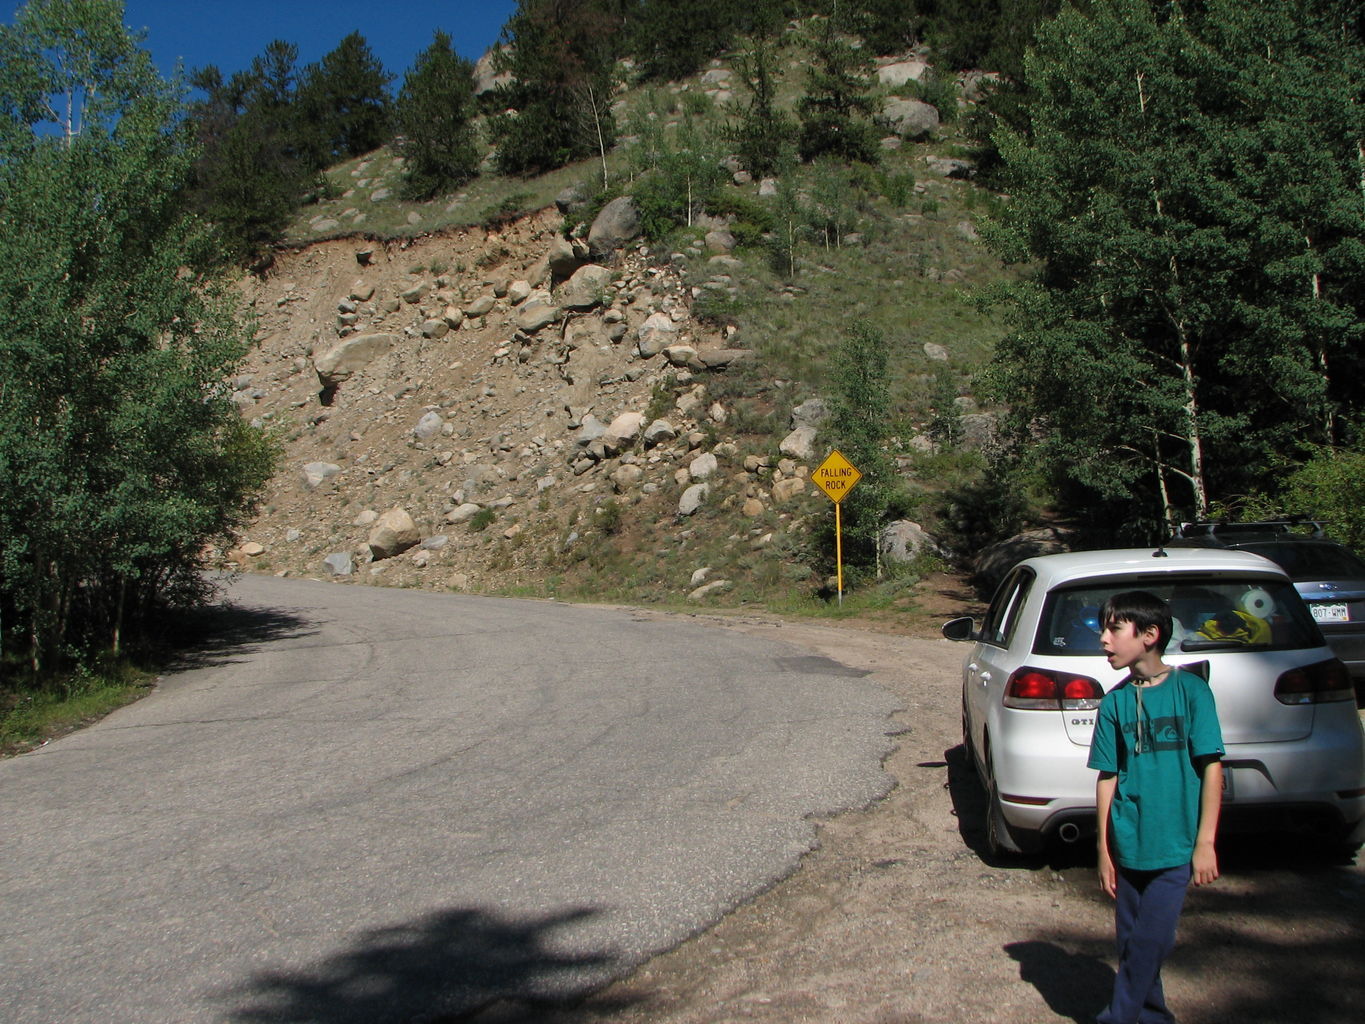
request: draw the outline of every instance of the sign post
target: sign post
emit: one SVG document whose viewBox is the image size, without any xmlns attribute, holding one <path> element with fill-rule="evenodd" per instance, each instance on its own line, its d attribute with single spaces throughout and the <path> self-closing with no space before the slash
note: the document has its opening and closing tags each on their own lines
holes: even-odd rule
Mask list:
<svg viewBox="0 0 1365 1024">
<path fill-rule="evenodd" d="M 838 600 L 842 606 L 842 555 L 841 502 L 861 478 L 862 474 L 837 450 L 833 450 L 815 470 L 811 480 L 834 502 L 836 515 L 836 557 Z"/>
</svg>

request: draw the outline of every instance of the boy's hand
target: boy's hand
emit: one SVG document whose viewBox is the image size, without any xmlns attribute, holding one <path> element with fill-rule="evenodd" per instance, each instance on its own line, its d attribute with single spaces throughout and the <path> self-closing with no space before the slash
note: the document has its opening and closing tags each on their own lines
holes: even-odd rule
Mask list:
<svg viewBox="0 0 1365 1024">
<path fill-rule="evenodd" d="M 1213 842 L 1197 842 L 1192 859 L 1192 879 L 1196 887 L 1212 883 L 1220 877 L 1216 851 Z"/>
<path fill-rule="evenodd" d="M 1116 898 L 1117 890 L 1117 874 L 1114 862 L 1109 852 L 1105 847 L 1101 846 L 1098 852 L 1098 865 L 1099 883 L 1101 890 L 1112 898 Z"/>
</svg>

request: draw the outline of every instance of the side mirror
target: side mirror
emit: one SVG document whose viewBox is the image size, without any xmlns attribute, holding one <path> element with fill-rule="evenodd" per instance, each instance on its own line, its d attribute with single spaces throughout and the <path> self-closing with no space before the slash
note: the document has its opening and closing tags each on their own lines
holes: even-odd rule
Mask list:
<svg viewBox="0 0 1365 1024">
<path fill-rule="evenodd" d="M 942 634 L 945 638 L 954 641 L 972 641 L 977 639 L 974 620 L 970 617 L 964 616 L 951 620 L 943 625 Z"/>
</svg>

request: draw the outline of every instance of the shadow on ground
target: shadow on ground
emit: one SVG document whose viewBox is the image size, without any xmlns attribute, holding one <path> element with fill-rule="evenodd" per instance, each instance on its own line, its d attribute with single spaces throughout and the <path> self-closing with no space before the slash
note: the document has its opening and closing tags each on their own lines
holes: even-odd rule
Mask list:
<svg viewBox="0 0 1365 1024">
<path fill-rule="evenodd" d="M 1053 1012 L 1059 1016 L 1088 1024 L 1107 1003 L 1113 987 L 1114 971 L 1104 960 L 1101 952 L 1072 952 L 1055 943 L 1042 940 L 1033 940 L 1008 944 L 1003 948 L 1019 965 L 1019 978 L 1035 987 Z"/>
<path fill-rule="evenodd" d="M 1326 866 L 1320 856 L 1274 840 L 1268 845 L 1279 853 L 1266 853 L 1266 843 L 1229 842 L 1222 882 L 1190 892 L 1167 971 L 1198 979 L 1195 996 L 1172 1001 L 1183 1024 L 1224 1024 L 1231 1021 L 1293 1022 L 1297 1024 L 1340 1024 L 1365 1018 L 1365 962 L 1359 952 L 1365 948 L 1365 881 L 1347 865 Z M 1092 933 L 1057 929 L 1038 933 L 1031 940 L 1007 945 L 1004 950 L 1020 964 L 1020 979 L 1033 984 L 1057 1015 L 1087 1021 L 1106 1003 L 1112 982 L 1112 951 L 1096 944 Z"/>
<path fill-rule="evenodd" d="M 613 951 L 569 953 L 559 950 L 556 933 L 597 914 L 588 908 L 528 920 L 512 919 L 481 909 L 448 909 L 411 922 L 367 931 L 349 947 L 318 963 L 296 971 L 262 971 L 219 997 L 231 1005 L 230 1019 L 245 1024 L 288 1022 L 295 1024 L 445 1024 L 468 1021 L 504 1024 L 546 1020 L 623 971 L 626 966 Z"/>
<path fill-rule="evenodd" d="M 1005 857 L 995 857 L 988 850 L 986 838 L 988 798 L 980 779 L 970 762 L 964 745 L 960 744 L 944 752 L 948 775 L 947 784 L 959 832 L 965 845 L 987 865 L 998 868 L 1038 869 L 1045 866 L 1057 871 L 1094 862 L 1093 837 L 1084 837 L 1071 845 L 1055 840 L 1040 854 Z"/>
<path fill-rule="evenodd" d="M 227 602 L 181 611 L 168 616 L 158 643 L 165 654 L 164 668 L 169 671 L 183 671 L 224 665 L 274 642 L 306 638 L 319 632 L 314 623 L 294 610 L 242 606 Z"/>
</svg>

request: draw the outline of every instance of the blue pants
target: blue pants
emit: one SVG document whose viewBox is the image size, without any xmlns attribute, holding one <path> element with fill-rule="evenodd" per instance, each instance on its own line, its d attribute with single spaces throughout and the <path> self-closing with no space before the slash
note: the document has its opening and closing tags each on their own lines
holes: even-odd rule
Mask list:
<svg viewBox="0 0 1365 1024">
<path fill-rule="evenodd" d="M 1189 863 L 1177 867 L 1158 871 L 1135 871 L 1119 867 L 1115 913 L 1118 965 L 1112 998 L 1108 1007 L 1097 1019 L 1098 1024 L 1174 1024 L 1174 1017 L 1166 1006 L 1160 975 L 1162 964 L 1174 946 L 1177 925 L 1192 872 Z"/>
</svg>

